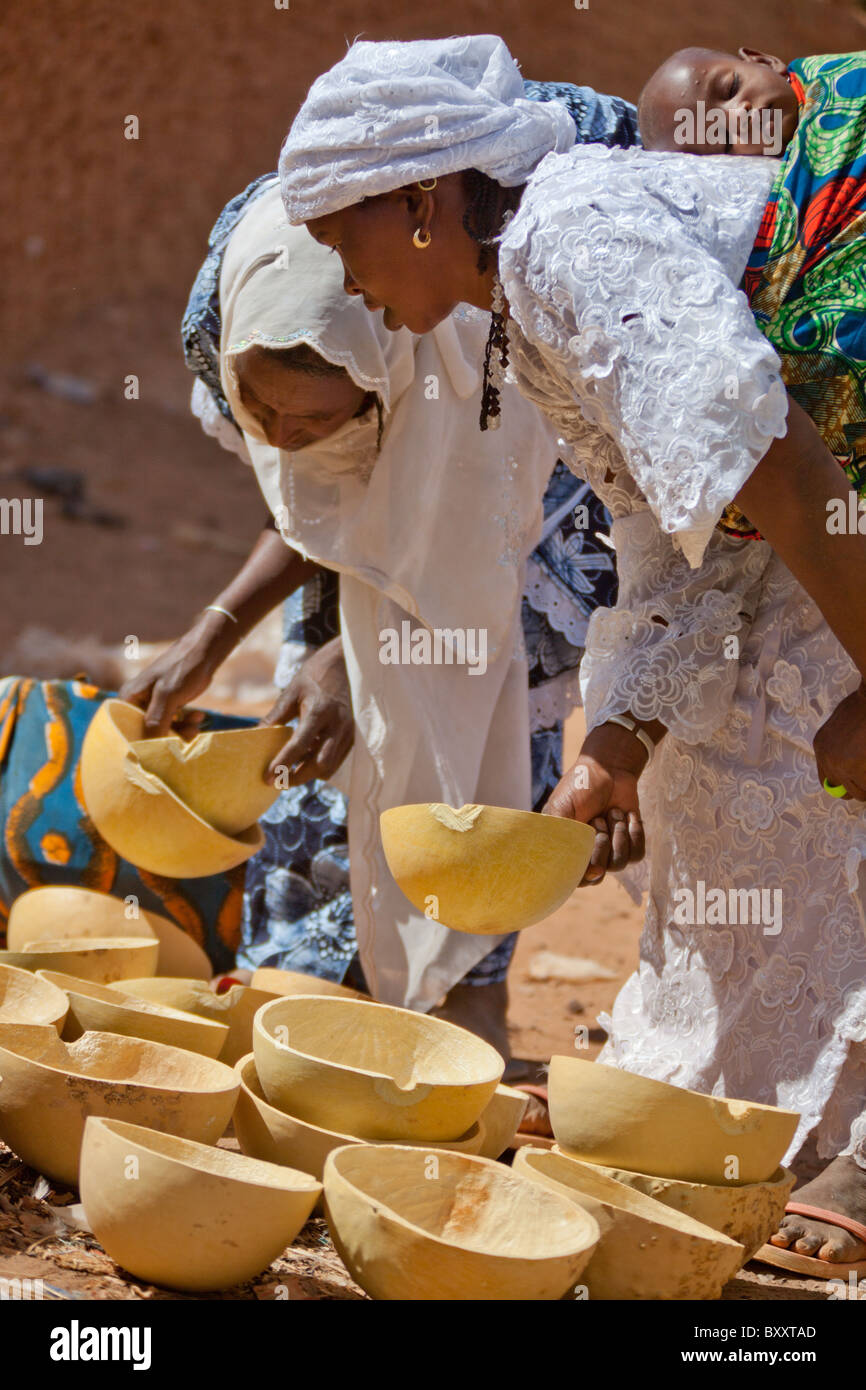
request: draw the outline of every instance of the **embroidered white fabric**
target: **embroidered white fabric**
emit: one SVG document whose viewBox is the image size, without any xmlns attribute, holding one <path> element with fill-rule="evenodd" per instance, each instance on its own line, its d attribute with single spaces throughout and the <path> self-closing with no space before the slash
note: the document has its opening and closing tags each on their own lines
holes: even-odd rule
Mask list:
<svg viewBox="0 0 866 1390">
<path fill-rule="evenodd" d="M 576 141 L 576 127 L 564 104 L 526 100 L 519 68 L 500 37 L 484 34 L 435 40 L 353 43 L 342 60 L 314 81 L 281 149 L 279 171 L 287 218 L 295 225 L 422 179 L 475 167 L 506 186 L 520 185 L 548 151 L 569 149 Z"/>
<path fill-rule="evenodd" d="M 498 263 L 512 318 L 512 362 L 520 377 L 536 382 L 532 396 L 550 411 L 580 459 L 578 469 L 617 518 L 649 505 L 664 532 L 674 535 L 690 563 L 696 567 L 725 505 L 733 498 L 775 436 L 784 434 L 787 402 L 776 353 L 757 328 L 744 295 L 737 289 L 777 166 L 767 159 L 694 158 L 588 145 L 543 159 L 502 239 Z"/>
<path fill-rule="evenodd" d="M 774 354 L 758 332 L 736 288 L 758 225 L 773 170 L 772 163 L 585 149 L 543 162 L 503 240 L 500 272 L 512 312 L 511 355 L 523 392 L 543 406 L 571 447 L 565 460 L 592 485 L 613 514 L 620 586 L 617 607 L 592 615 L 581 676 L 589 728 L 624 710 L 663 721 L 669 731 L 640 782 L 650 858 L 627 876 L 629 886 L 649 889 L 640 965 L 602 1021 L 611 1036 L 599 1060 L 697 1090 L 750 1098 L 799 1110 L 802 1117 L 787 1162 L 813 1131 L 822 1157 L 849 1151 L 866 1168 L 866 866 L 866 815 L 860 803 L 832 800 L 821 790 L 811 744 L 816 730 L 860 678 L 816 607 L 766 544 L 728 539 L 712 527 L 776 435 L 784 433 L 785 405 Z M 764 890 L 771 913 L 755 922 L 742 897 L 719 921 L 679 925 L 676 908 L 701 882 L 726 894 Z M 780 923 L 774 917 L 775 891 L 781 894 Z"/>
<path fill-rule="evenodd" d="M 196 377 L 192 390 L 190 404 L 192 413 L 200 422 L 205 434 L 216 439 L 224 449 L 235 454 L 251 468 L 252 462 L 241 432 L 226 419 L 219 410 L 210 392 L 202 380 Z"/>
<path fill-rule="evenodd" d="M 580 680 L 578 670 L 567 670 L 539 686 L 530 688 L 529 692 L 530 712 L 530 732 L 551 728 L 557 723 L 566 719 L 581 703 Z"/>
<path fill-rule="evenodd" d="M 544 614 L 553 628 L 564 635 L 571 644 L 577 647 L 584 647 L 589 619 L 563 584 L 559 586 L 534 558 L 530 557 L 528 561 L 524 594 L 535 611 Z"/>
</svg>

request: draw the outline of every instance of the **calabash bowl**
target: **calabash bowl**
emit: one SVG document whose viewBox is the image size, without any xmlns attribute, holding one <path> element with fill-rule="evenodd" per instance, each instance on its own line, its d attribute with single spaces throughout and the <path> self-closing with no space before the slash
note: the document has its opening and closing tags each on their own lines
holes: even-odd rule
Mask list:
<svg viewBox="0 0 866 1390">
<path fill-rule="evenodd" d="M 308 994 L 325 995 L 362 1000 L 367 1000 L 369 996 L 344 985 L 303 973 L 262 966 L 253 973 L 250 983 L 252 988 L 268 992 L 275 996 L 291 996 Z"/>
<path fill-rule="evenodd" d="M 44 939 L 99 937 L 155 937 L 159 942 L 158 974 L 194 976 L 209 980 L 212 972 L 208 958 L 201 946 L 186 932 L 167 917 L 110 895 L 74 886 L 45 886 L 28 890 L 14 901 L 10 910 L 6 945 L 13 950 L 23 949 L 27 943 Z"/>
<path fill-rule="evenodd" d="M 192 1052 L 141 1039 L 88 1031 L 71 1044 L 61 1041 L 54 1027 L 9 1024 L 0 1027 L 0 1137 L 22 1160 L 46 1176 L 72 1186 L 77 1184 L 79 1155 L 87 1115 L 107 1115 L 200 1142 L 213 1143 L 222 1135 L 233 1111 L 239 1084 L 234 1071 L 220 1062 Z"/>
<path fill-rule="evenodd" d="M 195 1052 L 213 1058 L 219 1056 L 228 1036 L 227 1026 L 190 1014 L 124 995 L 114 989 L 58 972 L 38 971 L 37 975 L 66 993 L 69 1009 L 62 1035 L 66 1041 L 73 1041 L 87 1031 L 98 1031 L 144 1039 Z"/>
<path fill-rule="evenodd" d="M 599 1172 L 593 1165 L 582 1163 L 553 1150 L 522 1147 L 515 1152 L 514 1171 L 575 1202 L 597 1220 L 601 1238 L 581 1277 L 591 1300 L 709 1300 L 718 1298 L 725 1283 L 737 1272 L 744 1260 L 743 1247 L 725 1235 Z"/>
<path fill-rule="evenodd" d="M 159 941 L 150 937 L 98 937 L 42 939 L 30 943 L 22 951 L 0 951 L 0 962 L 33 971 L 43 969 L 65 973 L 104 984 L 151 972 L 156 968 L 159 951 Z"/>
<path fill-rule="evenodd" d="M 425 1148 L 379 1145 L 338 1148 L 327 1157 L 324 1173 L 325 1207 L 332 1238 L 353 1279 L 375 1300 L 556 1300 L 576 1284 L 600 1237 L 595 1219 L 557 1193 L 549 1192 L 492 1160 L 444 1151 L 429 1153 Z"/>
<path fill-rule="evenodd" d="M 278 999 L 264 1006 L 254 1017 L 253 1043 L 258 1077 L 268 1102 L 308 1123 L 368 1140 L 405 1140 L 421 1142 L 459 1138 L 476 1122 L 495 1092 L 505 1064 L 494 1048 L 472 1033 L 431 1016 L 379 1004 L 325 996 L 301 996 Z"/>
<path fill-rule="evenodd" d="M 325 1161 L 330 1152 L 345 1145 L 366 1143 L 355 1136 L 327 1130 L 301 1120 L 274 1107 L 266 1100 L 256 1072 L 254 1055 L 250 1053 L 234 1065 L 240 1080 L 240 1090 L 234 1117 L 234 1131 L 244 1153 L 270 1162 L 287 1164 L 321 1180 Z M 461 1138 L 449 1141 L 431 1141 L 426 1147 L 432 1150 L 440 1148 L 472 1154 L 480 1152 L 483 1136 L 482 1126 L 478 1122 Z"/>
<path fill-rule="evenodd" d="M 478 934 L 493 934 L 520 930 L 548 916 L 565 902 L 584 876 L 596 838 L 592 828 L 574 820 L 499 807 L 468 805 L 459 809 L 430 803 L 401 806 L 382 812 L 380 826 L 385 857 L 393 877 L 409 901 L 421 912 L 453 929 Z"/>
<path fill-rule="evenodd" d="M 259 1274 L 293 1241 L 308 1218 L 321 1191 L 321 1185 L 306 1174 L 119 1120 L 91 1116 L 86 1123 L 81 1158 L 81 1196 L 90 1227 L 110 1257 L 137 1278 L 182 1291 L 212 1291 L 234 1286 Z"/>
<path fill-rule="evenodd" d="M 143 767 L 131 744 L 144 740 L 144 713 L 133 705 L 110 699 L 101 704 L 85 735 L 80 760 L 82 791 L 87 810 L 101 835 L 116 852 L 145 871 L 173 878 L 191 878 L 221 873 L 247 860 L 263 846 L 264 834 L 256 823 L 234 835 L 225 835 L 191 809 L 160 778 Z"/>
<path fill-rule="evenodd" d="M 35 973 L 14 966 L 0 965 L 0 1024 L 15 1023 L 27 1023 L 54 1027 L 59 1033 L 62 1029 L 70 1005 L 65 993 L 55 985 L 42 978 L 39 972 Z"/>
<path fill-rule="evenodd" d="M 527 1093 L 500 1083 L 478 1121 L 482 1131 L 482 1142 L 479 1150 L 480 1156 L 496 1159 L 508 1148 L 519 1128 L 529 1102 Z"/>
<path fill-rule="evenodd" d="M 195 1015 L 227 1026 L 228 1034 L 219 1059 L 231 1067 L 252 1048 L 253 1017 L 259 1008 L 277 997 L 265 991 L 237 984 L 218 996 L 208 985 L 197 979 L 155 979 L 135 979 L 118 983 L 117 988 L 122 993 Z"/>
<path fill-rule="evenodd" d="M 750 1260 L 778 1227 L 796 1179 L 795 1173 L 780 1166 L 767 1182 L 732 1185 L 709 1185 L 653 1176 L 615 1168 L 599 1166 L 598 1171 L 726 1235 L 744 1247 L 744 1263 Z"/>
<path fill-rule="evenodd" d="M 291 735 L 288 729 L 280 726 L 259 726 L 200 733 L 188 741 L 176 735 L 131 742 L 131 748 L 144 771 L 156 777 L 202 820 L 227 837 L 237 836 L 256 823 L 278 797 L 280 789 L 265 781 L 265 771 Z"/>
<path fill-rule="evenodd" d="M 774 1175 L 794 1135 L 799 1118 L 797 1113 L 762 1104 L 706 1095 L 595 1062 L 557 1055 L 551 1062 L 548 1087 L 551 1124 L 559 1147 L 570 1155 L 597 1164 L 651 1175 L 714 1185 L 726 1183 L 764 1183 Z"/>
</svg>

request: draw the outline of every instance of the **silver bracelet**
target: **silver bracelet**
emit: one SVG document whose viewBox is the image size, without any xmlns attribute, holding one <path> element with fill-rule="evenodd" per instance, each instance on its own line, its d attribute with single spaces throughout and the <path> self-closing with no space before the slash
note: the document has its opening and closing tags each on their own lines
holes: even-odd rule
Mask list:
<svg viewBox="0 0 866 1390">
<path fill-rule="evenodd" d="M 619 715 L 611 715 L 603 722 L 616 724 L 635 734 L 644 746 L 648 756 L 648 763 L 652 758 L 655 748 L 655 744 L 648 733 L 637 725 L 636 721 L 627 716 Z"/>
<path fill-rule="evenodd" d="M 222 615 L 231 620 L 233 623 L 238 624 L 239 620 L 235 615 L 225 608 L 217 604 L 210 604 L 202 611 L 213 611 Z"/>
</svg>

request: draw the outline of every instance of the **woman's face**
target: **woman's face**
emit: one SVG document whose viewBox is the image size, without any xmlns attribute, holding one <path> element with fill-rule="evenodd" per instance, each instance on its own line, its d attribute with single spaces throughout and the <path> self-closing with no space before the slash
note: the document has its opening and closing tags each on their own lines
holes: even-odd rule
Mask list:
<svg viewBox="0 0 866 1390">
<path fill-rule="evenodd" d="M 429 332 L 463 300 L 489 308 L 489 289 L 485 295 L 483 278 L 477 270 L 478 247 L 463 229 L 462 218 L 466 200 L 459 174 L 439 178 L 435 192 L 407 188 L 376 197 L 305 224 L 316 240 L 338 252 L 343 262 L 346 292 L 362 296 L 369 311 L 384 310 L 384 325 L 393 332 L 404 326 L 417 335 Z M 419 249 L 412 240 L 416 230 L 431 237 L 427 249 Z"/>
<path fill-rule="evenodd" d="M 338 375 L 314 376 L 280 362 L 280 353 L 253 347 L 238 356 L 235 362 L 242 404 L 259 425 L 270 445 L 287 451 L 296 452 L 329 436 L 359 413 L 366 394 L 344 371 Z"/>
</svg>

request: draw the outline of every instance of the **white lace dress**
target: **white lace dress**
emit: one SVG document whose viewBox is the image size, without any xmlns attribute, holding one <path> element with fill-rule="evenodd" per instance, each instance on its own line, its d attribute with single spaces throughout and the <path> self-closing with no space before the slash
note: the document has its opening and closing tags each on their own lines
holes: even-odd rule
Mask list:
<svg viewBox="0 0 866 1390">
<path fill-rule="evenodd" d="M 523 393 L 538 402 L 562 432 L 563 459 L 592 486 L 613 514 L 621 592 L 615 609 L 596 611 L 590 623 L 582 681 L 589 728 L 622 711 L 663 722 L 669 731 L 640 782 L 650 857 L 626 877 L 649 894 L 638 968 L 615 1001 L 601 1061 L 698 1090 L 778 1104 L 802 1112 L 789 1160 L 813 1131 L 822 1157 L 849 1151 L 866 1167 L 866 816 L 861 804 L 830 799 L 821 789 L 811 745 L 815 732 L 842 697 L 858 685 L 858 674 L 811 600 L 765 543 L 730 539 L 715 528 L 719 517 L 785 424 L 787 403 L 775 353 L 756 327 L 739 284 L 776 166 L 768 160 L 693 157 L 584 147 L 543 160 L 502 240 L 499 269 L 511 313 L 511 359 Z"/>
</svg>

